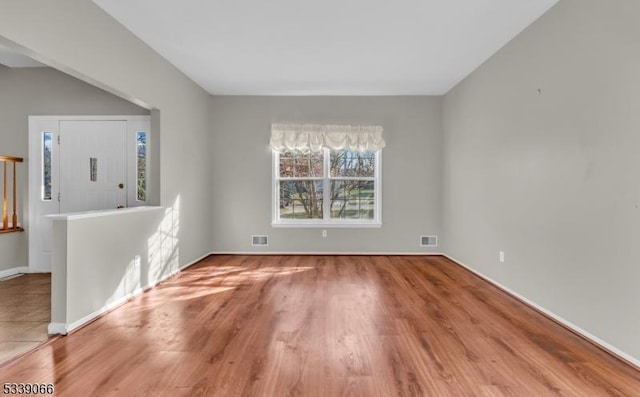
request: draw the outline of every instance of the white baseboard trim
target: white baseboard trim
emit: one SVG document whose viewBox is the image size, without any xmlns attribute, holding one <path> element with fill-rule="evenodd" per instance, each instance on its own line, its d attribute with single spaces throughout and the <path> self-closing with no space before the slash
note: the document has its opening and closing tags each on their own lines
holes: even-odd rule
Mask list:
<svg viewBox="0 0 640 397">
<path fill-rule="evenodd" d="M 177 269 L 170 273 L 164 276 L 160 279 L 153 285 L 146 288 L 145 291 L 156 286 L 158 284 L 164 281 L 178 273 L 191 266 L 201 261 L 207 257 L 211 255 L 211 253 L 207 253 L 181 266 Z"/>
<path fill-rule="evenodd" d="M 179 271 L 181 271 L 201 261 L 211 255 L 213 254 L 210 252 L 209 252 L 195 259 L 190 262 L 183 265 L 179 268 Z"/>
<path fill-rule="evenodd" d="M 386 251 L 364 252 L 360 251 L 338 252 L 334 251 L 330 252 L 317 252 L 313 251 L 295 252 L 291 251 L 281 252 L 275 252 L 243 251 L 212 251 L 209 255 L 253 255 L 258 256 L 265 255 L 263 256 L 272 255 L 298 255 L 302 256 L 306 255 L 313 256 L 320 256 L 324 255 L 331 256 L 365 256 L 369 255 L 374 256 L 395 256 L 393 255 L 402 256 L 445 256 L 445 254 L 437 252 L 409 252 L 405 251 L 397 252 Z"/>
<path fill-rule="evenodd" d="M 26 273 L 30 272 L 28 267 L 17 267 L 13 268 L 4 270 L 0 270 L 0 279 L 7 277 L 13 276 L 17 274 Z"/>
<path fill-rule="evenodd" d="M 67 333 L 71 332 L 76 329 L 90 322 L 100 316 L 120 306 L 128 301 L 134 297 L 141 294 L 145 289 L 141 288 L 137 288 L 137 289 L 118 299 L 110 303 L 80 319 L 69 324 L 66 324 Z"/>
<path fill-rule="evenodd" d="M 640 359 L 634 357 L 624 352 L 595 336 L 560 316 L 517 293 L 470 267 L 458 260 L 444 253 L 445 257 L 464 268 L 503 291 L 548 317 L 554 321 L 604 350 L 640 370 Z"/>
<path fill-rule="evenodd" d="M 66 324 L 62 323 L 49 323 L 47 328 L 49 336 L 50 335 L 54 335 L 56 334 L 65 335 L 68 333 Z"/>
<path fill-rule="evenodd" d="M 85 316 L 78 320 L 68 324 L 60 323 L 50 323 L 48 326 L 48 333 L 52 335 L 57 334 L 67 335 L 69 333 L 87 324 L 97 318 L 115 309 L 135 297 L 153 288 L 164 281 L 185 269 L 197 263 L 210 255 L 209 253 L 208 253 L 190 262 L 183 265 L 161 278 L 157 281 L 147 286 L 138 288 L 122 297 Z"/>
</svg>

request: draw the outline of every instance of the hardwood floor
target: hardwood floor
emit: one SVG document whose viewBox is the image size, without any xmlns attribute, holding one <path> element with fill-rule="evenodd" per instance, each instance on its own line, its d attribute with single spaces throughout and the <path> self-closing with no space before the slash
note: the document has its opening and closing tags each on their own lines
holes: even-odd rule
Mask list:
<svg viewBox="0 0 640 397">
<path fill-rule="evenodd" d="M 640 373 L 442 257 L 394 256 L 218 256 L 209 258 L 67 337 L 61 338 L 0 369 L 0 382 L 54 382 L 58 396 L 434 396 L 640 396 Z"/>
<path fill-rule="evenodd" d="M 47 326 L 50 321 L 51 285 L 50 274 L 25 274 L 20 276 L 0 281 L 0 364 L 28 351 L 39 345 L 48 339 Z"/>
</svg>

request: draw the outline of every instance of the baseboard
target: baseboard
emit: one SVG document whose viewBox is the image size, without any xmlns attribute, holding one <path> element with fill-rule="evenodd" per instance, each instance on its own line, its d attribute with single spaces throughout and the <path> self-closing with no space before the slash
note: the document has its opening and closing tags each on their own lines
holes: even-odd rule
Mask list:
<svg viewBox="0 0 640 397">
<path fill-rule="evenodd" d="M 383 251 L 367 252 L 357 251 L 339 252 L 335 251 L 329 252 L 304 251 L 300 252 L 289 251 L 283 252 L 275 252 L 241 251 L 212 251 L 209 255 L 254 255 L 258 256 L 263 255 L 298 255 L 302 256 L 306 255 L 313 256 L 320 256 L 324 255 L 331 256 L 342 256 L 340 255 L 349 256 L 445 256 L 445 254 L 437 252 L 414 252 L 400 251 L 396 252 L 392 251 Z"/>
<path fill-rule="evenodd" d="M 62 323 L 50 323 L 47 328 L 49 336 L 50 335 L 54 335 L 56 334 L 65 335 L 68 333 L 66 324 Z"/>
<path fill-rule="evenodd" d="M 460 261 L 446 254 L 442 255 L 462 267 L 508 294 L 540 313 L 582 338 L 598 347 L 626 363 L 640 370 L 640 360 L 622 351 L 588 332 L 560 316 L 549 310 L 524 297 L 474 269 L 466 265 Z"/>
<path fill-rule="evenodd" d="M 195 259 L 190 262 L 179 267 L 178 272 L 183 270 L 203 260 L 213 254 L 210 252 L 209 252 Z"/>
<path fill-rule="evenodd" d="M 192 261 L 181 266 L 148 286 L 139 288 L 112 302 L 74 322 L 68 324 L 60 323 L 50 323 L 48 326 L 48 330 L 49 334 L 60 334 L 65 335 L 82 327 L 90 323 L 100 317 L 124 304 L 133 298 L 153 288 L 162 282 L 189 267 L 199 262 L 209 256 L 211 254 L 208 253 Z"/>
<path fill-rule="evenodd" d="M 149 287 L 146 288 L 145 291 L 154 287 L 158 284 L 164 281 L 187 268 L 201 261 L 211 255 L 213 255 L 211 253 L 207 253 L 181 266 L 180 267 L 169 274 L 164 276 L 160 279 L 153 285 Z"/>
<path fill-rule="evenodd" d="M 28 267 L 17 267 L 13 268 L 4 270 L 0 270 L 0 279 L 7 277 L 13 276 L 17 274 L 26 273 L 30 272 Z"/>
<path fill-rule="evenodd" d="M 137 289 L 114 301 L 91 313 L 84 317 L 65 326 L 67 333 L 71 332 L 78 328 L 111 311 L 144 292 L 144 288 L 137 288 Z"/>
</svg>

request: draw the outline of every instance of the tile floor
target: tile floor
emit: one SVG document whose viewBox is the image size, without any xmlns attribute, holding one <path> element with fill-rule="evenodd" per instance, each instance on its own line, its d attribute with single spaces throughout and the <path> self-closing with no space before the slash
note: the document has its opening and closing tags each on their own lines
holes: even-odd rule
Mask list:
<svg viewBox="0 0 640 397">
<path fill-rule="evenodd" d="M 26 274 L 0 282 L 0 365 L 5 362 L 34 348 L 48 339 L 47 326 L 50 321 L 51 279 L 50 274 Z"/>
</svg>

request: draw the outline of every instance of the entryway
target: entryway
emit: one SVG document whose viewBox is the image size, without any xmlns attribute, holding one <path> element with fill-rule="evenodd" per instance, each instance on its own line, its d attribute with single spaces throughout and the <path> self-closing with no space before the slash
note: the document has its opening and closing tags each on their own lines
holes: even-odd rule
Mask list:
<svg viewBox="0 0 640 397">
<path fill-rule="evenodd" d="M 148 204 L 147 192 L 149 187 L 148 151 L 150 124 L 150 116 L 30 116 L 29 121 L 29 272 L 49 272 L 51 268 L 51 222 L 45 215 L 121 208 Z"/>
</svg>

